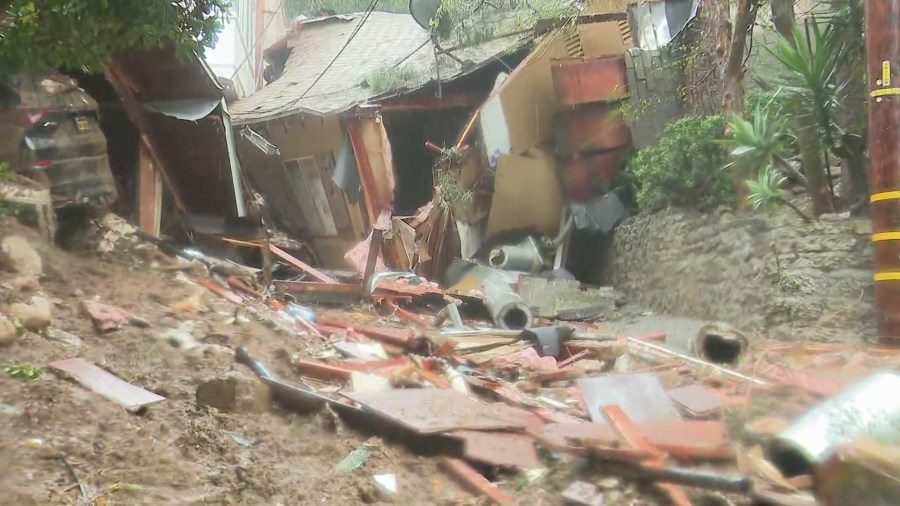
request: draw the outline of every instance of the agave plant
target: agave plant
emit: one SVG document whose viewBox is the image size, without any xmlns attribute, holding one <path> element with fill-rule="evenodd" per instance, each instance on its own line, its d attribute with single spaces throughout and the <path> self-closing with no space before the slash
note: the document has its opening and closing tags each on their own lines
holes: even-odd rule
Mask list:
<svg viewBox="0 0 900 506">
<path fill-rule="evenodd" d="M 785 159 L 782 154 L 786 149 L 786 142 L 788 137 L 785 120 L 770 116 L 769 107 L 777 94 L 765 104 L 758 104 L 747 119 L 737 115 L 733 116 L 729 122 L 730 137 L 718 141 L 727 147 L 733 160 L 725 168 L 731 167 L 736 164 L 747 170 L 758 171 L 771 165 L 789 177 L 793 177 L 805 184 L 807 179 Z"/>
<path fill-rule="evenodd" d="M 847 49 L 841 39 L 841 33 L 830 23 L 823 29 L 814 18 L 809 25 L 809 33 L 798 27 L 794 29 L 792 40 L 779 37 L 774 49 L 766 49 L 783 65 L 785 72 L 782 79 L 782 88 L 793 97 L 801 114 L 811 115 L 820 131 L 824 136 L 826 145 L 832 145 L 835 131 L 835 118 L 845 91 L 846 83 L 840 83 L 838 79 L 839 70 L 844 61 Z"/>
<path fill-rule="evenodd" d="M 809 223 L 813 220 L 786 198 L 786 192 L 783 187 L 787 181 L 787 177 L 771 168 L 772 167 L 768 165 L 758 171 L 757 179 L 745 181 L 750 193 L 747 197 L 748 204 L 755 210 L 770 210 L 780 204 L 786 205 L 802 218 L 805 222 Z"/>
<path fill-rule="evenodd" d="M 846 61 L 848 50 L 841 34 L 832 23 L 823 28 L 813 18 L 808 31 L 795 27 L 792 39 L 779 37 L 774 49 L 767 49 L 783 67 L 780 83 L 794 103 L 797 140 L 804 166 L 808 190 L 813 202 L 814 214 L 819 215 L 832 209 L 833 188 L 829 194 L 830 180 L 826 180 L 823 164 L 823 154 L 827 165 L 827 150 L 835 146 L 838 137 L 837 116 L 841 102 L 846 93 L 846 86 L 839 77 L 839 70 Z"/>
</svg>

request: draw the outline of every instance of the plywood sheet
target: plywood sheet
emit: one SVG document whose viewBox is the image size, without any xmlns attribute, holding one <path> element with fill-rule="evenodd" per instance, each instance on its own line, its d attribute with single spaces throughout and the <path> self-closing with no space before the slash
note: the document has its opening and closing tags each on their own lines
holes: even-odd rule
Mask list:
<svg viewBox="0 0 900 506">
<path fill-rule="evenodd" d="M 627 47 L 621 30 L 618 22 L 610 22 L 594 23 L 579 25 L 578 28 L 585 57 L 590 58 L 615 55 L 619 56 L 623 55 Z"/>
<path fill-rule="evenodd" d="M 67 374 L 79 383 L 103 397 L 121 404 L 131 411 L 137 410 L 145 406 L 165 400 L 165 398 L 134 385 L 130 384 L 108 372 L 81 358 L 72 358 L 48 364 L 52 368 Z"/>
<path fill-rule="evenodd" d="M 494 194 L 486 232 L 488 239 L 501 232 L 520 229 L 532 228 L 541 234 L 554 235 L 558 232 L 563 201 L 561 184 L 558 178 L 555 159 L 549 158 L 531 158 L 519 156 L 505 155 L 499 157 L 494 187 Z"/>
<path fill-rule="evenodd" d="M 553 134 L 553 124 L 555 115 L 559 108 L 555 95 L 550 70 L 550 59 L 569 57 L 564 37 L 549 36 L 540 43 L 522 64 L 521 63 L 502 85 L 499 93 L 508 133 L 512 154 L 521 154 L 530 148 L 551 138 Z"/>
</svg>

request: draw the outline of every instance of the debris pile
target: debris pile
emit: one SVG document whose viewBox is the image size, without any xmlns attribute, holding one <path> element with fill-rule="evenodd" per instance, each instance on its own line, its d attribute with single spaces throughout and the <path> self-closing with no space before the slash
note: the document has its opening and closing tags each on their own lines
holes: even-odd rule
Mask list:
<svg viewBox="0 0 900 506">
<path fill-rule="evenodd" d="M 570 482 L 560 497 L 572 504 L 655 504 L 658 499 L 681 505 L 699 504 L 711 496 L 733 501 L 749 498 L 768 504 L 841 504 L 847 492 L 822 476 L 864 475 L 876 485 L 866 494 L 890 494 L 897 475 L 889 465 L 900 433 L 886 421 L 895 419 L 900 409 L 882 400 L 900 379 L 894 372 L 871 372 L 898 362 L 896 353 L 832 345 L 752 340 L 736 329 L 719 323 L 704 326 L 684 350 L 667 341 L 665 331 L 645 336 L 612 335 L 604 329 L 602 315 L 588 307 L 580 311 L 536 311 L 536 317 L 504 274 L 482 265 L 458 264 L 456 284 L 445 288 L 412 273 L 371 272 L 367 278 L 315 269 L 275 247 L 275 256 L 299 277 L 315 281 L 276 280 L 271 288 L 260 285 L 261 271 L 245 280 L 216 274 L 195 281 L 229 302 L 280 325 L 302 342 L 308 352 L 290 357 L 293 373 L 279 376 L 244 348 L 235 349 L 235 359 L 255 374 L 281 408 L 306 414 L 328 413 L 335 426 L 359 427 L 421 452 L 442 454 L 444 468 L 468 491 L 499 504 L 517 504 L 513 483 L 540 488 L 547 475 L 565 472 Z M 246 399 L 269 399 L 246 386 L 246 378 L 227 377 L 213 379 L 197 389 L 197 403 L 224 410 L 261 410 Z M 337 316 L 325 305 L 310 301 L 324 294 L 359 309 Z M 378 475 L 372 481 L 379 498 L 391 498 L 397 477 Z M 522 306 L 527 318 L 503 318 L 502 296 Z M 365 448 L 338 467 L 363 466 Z M 617 297 L 608 292 L 600 303 L 614 309 Z"/>
</svg>

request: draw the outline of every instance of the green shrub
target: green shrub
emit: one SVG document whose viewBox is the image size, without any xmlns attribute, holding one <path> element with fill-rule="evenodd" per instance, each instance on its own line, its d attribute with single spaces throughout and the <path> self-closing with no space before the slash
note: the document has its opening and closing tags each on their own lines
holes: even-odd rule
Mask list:
<svg viewBox="0 0 900 506">
<path fill-rule="evenodd" d="M 728 163 L 727 149 L 715 141 L 723 136 L 724 122 L 720 115 L 709 116 L 685 116 L 667 125 L 660 140 L 655 144 L 647 146 L 638 151 L 628 164 L 628 172 L 633 175 L 637 189 L 637 200 L 641 210 L 653 211 L 671 207 L 683 207 L 704 210 L 723 204 L 734 204 L 734 188 L 730 172 L 721 169 Z"/>
</svg>

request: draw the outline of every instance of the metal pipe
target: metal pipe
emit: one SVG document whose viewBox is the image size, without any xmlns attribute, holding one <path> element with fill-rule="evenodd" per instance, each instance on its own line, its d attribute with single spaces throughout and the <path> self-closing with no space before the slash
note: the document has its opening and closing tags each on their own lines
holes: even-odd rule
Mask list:
<svg viewBox="0 0 900 506">
<path fill-rule="evenodd" d="M 627 340 L 629 344 L 663 354 L 674 357 L 699 366 L 707 367 L 739 380 L 763 386 L 768 384 L 765 381 L 745 375 L 733 370 L 713 364 L 709 362 L 680 353 L 661 346 L 653 344 L 630 337 Z"/>
<path fill-rule="evenodd" d="M 460 313 L 458 307 L 455 303 L 450 303 L 445 309 L 454 327 L 458 329 L 464 329 L 465 326 Z"/>
<path fill-rule="evenodd" d="M 543 260 L 540 250 L 534 240 L 530 237 L 518 245 L 507 245 L 496 248 L 491 251 L 489 258 L 489 262 L 491 266 L 497 269 L 526 272 L 530 273 L 539 272 L 543 266 Z"/>
<path fill-rule="evenodd" d="M 900 444 L 900 396 L 896 396 L 900 388 L 900 376 L 892 371 L 880 371 L 853 384 L 839 394 L 817 405 L 797 419 L 773 440 L 770 450 L 770 460 L 788 477 L 810 472 L 829 455 L 835 447 L 864 435 L 886 444 Z"/>
<path fill-rule="evenodd" d="M 900 346 L 900 239 L 900 193 L 900 109 L 900 77 L 893 76 L 900 65 L 900 26 L 897 21 L 900 17 L 900 0 L 866 0 L 865 7 L 867 70 L 870 95 L 868 102 L 869 115 L 868 136 L 870 164 L 872 230 L 874 243 L 875 297 L 879 336 L 883 344 Z"/>
<path fill-rule="evenodd" d="M 491 314 L 496 326 L 503 329 L 520 330 L 531 327 L 533 320 L 533 315 L 530 309 L 521 298 L 509 285 L 503 277 L 496 274 L 489 269 L 484 269 L 491 272 L 482 278 L 482 289 L 485 296 L 485 304 Z"/>
</svg>

